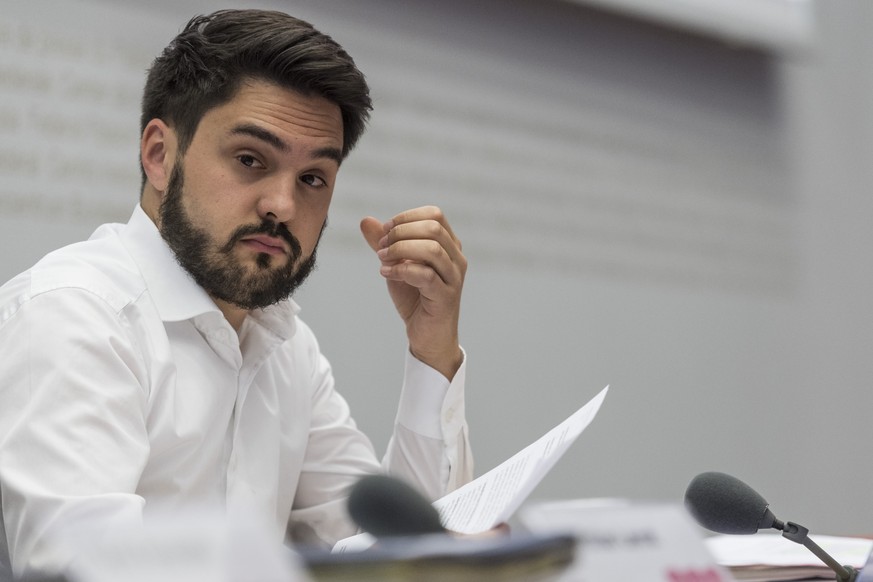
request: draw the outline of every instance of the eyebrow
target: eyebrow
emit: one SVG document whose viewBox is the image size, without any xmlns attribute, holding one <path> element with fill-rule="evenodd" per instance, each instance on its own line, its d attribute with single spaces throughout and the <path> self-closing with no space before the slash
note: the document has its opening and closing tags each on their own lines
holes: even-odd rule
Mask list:
<svg viewBox="0 0 873 582">
<path fill-rule="evenodd" d="M 320 148 L 314 151 L 312 155 L 313 158 L 325 158 L 330 159 L 336 162 L 338 166 L 342 163 L 343 159 L 342 152 L 338 148 L 332 147 L 323 147 L 325 148 Z"/>
<path fill-rule="evenodd" d="M 291 150 L 291 146 L 275 134 L 268 130 L 253 124 L 241 124 L 231 129 L 230 135 L 246 135 L 264 142 L 283 153 L 285 153 Z M 342 153 L 340 149 L 333 147 L 323 147 L 315 150 L 311 156 L 313 159 L 324 158 L 334 160 L 339 166 L 343 159 Z"/>
<path fill-rule="evenodd" d="M 281 152 L 286 152 L 290 150 L 290 146 L 284 141 L 276 135 L 268 130 L 253 124 L 240 124 L 231 129 L 230 135 L 246 135 L 262 141 L 270 145 Z"/>
</svg>

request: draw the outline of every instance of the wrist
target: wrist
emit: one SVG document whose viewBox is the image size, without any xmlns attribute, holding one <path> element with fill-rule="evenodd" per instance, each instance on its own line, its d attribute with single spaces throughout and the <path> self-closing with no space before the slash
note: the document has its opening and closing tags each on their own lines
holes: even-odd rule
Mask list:
<svg viewBox="0 0 873 582">
<path fill-rule="evenodd" d="M 463 363 L 464 356 L 460 346 L 456 344 L 452 349 L 436 353 L 418 351 L 410 345 L 410 353 L 417 359 L 428 366 L 439 372 L 451 382 Z"/>
</svg>

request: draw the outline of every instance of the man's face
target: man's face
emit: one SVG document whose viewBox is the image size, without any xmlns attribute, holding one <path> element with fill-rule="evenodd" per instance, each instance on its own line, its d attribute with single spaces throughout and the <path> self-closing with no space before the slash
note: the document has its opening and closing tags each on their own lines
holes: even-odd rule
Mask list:
<svg viewBox="0 0 873 582">
<path fill-rule="evenodd" d="M 185 156 L 176 160 L 160 209 L 159 229 L 180 263 L 212 297 L 248 309 L 267 306 L 288 297 L 314 268 L 316 248 L 324 227 L 340 161 L 343 125 L 338 107 L 322 98 L 310 98 L 265 82 L 253 81 L 243 86 L 233 100 L 204 114 Z"/>
</svg>

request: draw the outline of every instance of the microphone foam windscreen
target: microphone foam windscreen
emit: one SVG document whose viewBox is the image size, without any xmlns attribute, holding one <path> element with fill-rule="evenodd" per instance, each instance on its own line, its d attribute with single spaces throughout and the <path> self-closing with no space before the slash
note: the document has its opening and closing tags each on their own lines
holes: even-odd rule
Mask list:
<svg viewBox="0 0 873 582">
<path fill-rule="evenodd" d="M 700 525 L 714 532 L 726 534 L 753 534 L 757 532 L 768 511 L 768 504 L 764 498 L 753 489 L 735 477 L 720 472 L 707 472 L 696 476 L 689 485 L 685 494 L 685 506 Z"/>
<path fill-rule="evenodd" d="M 377 537 L 414 535 L 445 532 L 438 512 L 419 492 L 403 481 L 384 475 L 370 475 L 360 479 L 352 489 L 348 502 L 348 511 L 353 521 L 365 531 Z"/>
</svg>

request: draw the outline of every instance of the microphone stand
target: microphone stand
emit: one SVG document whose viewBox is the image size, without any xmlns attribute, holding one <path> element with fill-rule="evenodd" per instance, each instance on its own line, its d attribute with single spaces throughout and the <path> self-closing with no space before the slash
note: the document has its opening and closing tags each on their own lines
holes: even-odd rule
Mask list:
<svg viewBox="0 0 873 582">
<path fill-rule="evenodd" d="M 858 574 L 857 570 L 850 566 L 845 566 L 841 565 L 812 540 L 808 537 L 809 529 L 793 522 L 782 522 L 777 519 L 773 523 L 772 528 L 783 531 L 782 536 L 789 540 L 804 546 L 813 553 L 833 570 L 837 576 L 837 582 L 854 582 Z"/>
</svg>

